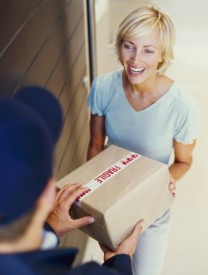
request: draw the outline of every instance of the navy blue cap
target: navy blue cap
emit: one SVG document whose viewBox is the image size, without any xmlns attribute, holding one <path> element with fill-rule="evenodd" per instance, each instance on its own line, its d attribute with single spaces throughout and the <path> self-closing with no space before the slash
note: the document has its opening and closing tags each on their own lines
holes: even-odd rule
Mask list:
<svg viewBox="0 0 208 275">
<path fill-rule="evenodd" d="M 16 93 L 13 97 L 0 99 L 0 226 L 12 222 L 26 213 L 31 209 L 46 186 L 47 182 L 53 173 L 54 149 L 62 128 L 62 119 L 63 119 L 61 107 L 55 96 L 44 88 L 38 87 L 26 87 Z"/>
</svg>

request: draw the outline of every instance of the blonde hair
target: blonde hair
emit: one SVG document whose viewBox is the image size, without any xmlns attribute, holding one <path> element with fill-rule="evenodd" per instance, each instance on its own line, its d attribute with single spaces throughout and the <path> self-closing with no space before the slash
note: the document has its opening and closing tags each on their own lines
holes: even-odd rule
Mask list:
<svg viewBox="0 0 208 275">
<path fill-rule="evenodd" d="M 173 48 L 175 41 L 175 30 L 174 25 L 169 15 L 165 12 L 160 10 L 153 5 L 149 6 L 145 5 L 140 7 L 132 12 L 120 23 L 117 34 L 116 39 L 114 46 L 116 52 L 119 60 L 120 60 L 120 47 L 123 39 L 137 38 L 149 33 L 152 31 L 158 30 L 160 35 L 160 40 L 162 51 L 162 61 L 158 65 L 157 72 L 163 74 L 174 60 Z"/>
</svg>

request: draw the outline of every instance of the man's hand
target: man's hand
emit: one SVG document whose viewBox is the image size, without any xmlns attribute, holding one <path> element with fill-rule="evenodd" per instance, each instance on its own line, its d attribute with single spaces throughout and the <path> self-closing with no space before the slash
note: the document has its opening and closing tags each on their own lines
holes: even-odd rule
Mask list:
<svg viewBox="0 0 208 275">
<path fill-rule="evenodd" d="M 50 212 L 47 219 L 47 223 L 51 225 L 51 226 L 59 237 L 60 237 L 69 232 L 86 225 L 90 224 L 94 222 L 94 218 L 89 216 L 83 217 L 75 220 L 71 218 L 69 214 L 69 210 L 71 206 L 77 197 L 83 193 L 87 188 L 81 186 L 83 185 L 76 183 L 73 184 L 69 184 L 65 186 L 61 189 L 58 192 L 56 196 L 53 208 Z"/>
<path fill-rule="evenodd" d="M 145 222 L 141 221 L 137 223 L 129 237 L 120 244 L 116 251 L 112 251 L 107 248 L 101 244 L 100 245 L 101 248 L 104 254 L 104 261 L 105 261 L 116 255 L 121 254 L 126 254 L 130 256 L 132 256 L 136 248 L 141 232 Z"/>
</svg>

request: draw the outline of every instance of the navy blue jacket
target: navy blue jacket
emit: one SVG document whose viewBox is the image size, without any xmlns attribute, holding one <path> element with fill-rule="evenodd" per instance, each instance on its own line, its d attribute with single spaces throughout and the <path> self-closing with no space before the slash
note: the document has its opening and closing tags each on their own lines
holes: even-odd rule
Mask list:
<svg viewBox="0 0 208 275">
<path fill-rule="evenodd" d="M 111 258 L 102 265 L 100 265 L 95 262 L 90 262 L 79 266 L 74 268 L 72 266 L 74 260 L 78 251 L 77 249 L 55 248 L 53 249 L 43 250 L 29 251 L 22 253 L 4 254 L 0 254 L 0 275 L 30 275 L 34 274 L 43 275 L 69 275 L 120 275 L 118 274 L 127 275 L 132 275 L 131 261 L 129 256 L 123 254 L 115 256 Z M 53 232 L 55 235 L 55 232 L 49 224 L 45 223 L 44 228 L 49 231 Z"/>
<path fill-rule="evenodd" d="M 54 274 L 63 275 L 67 274 L 72 275 L 116 275 L 120 274 L 127 275 L 132 275 L 131 262 L 130 257 L 123 254 L 115 256 L 105 262 L 102 266 L 94 262 L 90 262 L 79 266 L 72 269 L 72 264 L 75 258 L 78 249 L 68 249 L 56 248 L 52 249 L 40 251 L 39 250 L 30 252 L 9 254 L 0 254 L 0 275 L 11 275 L 18 274 L 25 275 L 36 274 L 45 275 Z"/>
</svg>

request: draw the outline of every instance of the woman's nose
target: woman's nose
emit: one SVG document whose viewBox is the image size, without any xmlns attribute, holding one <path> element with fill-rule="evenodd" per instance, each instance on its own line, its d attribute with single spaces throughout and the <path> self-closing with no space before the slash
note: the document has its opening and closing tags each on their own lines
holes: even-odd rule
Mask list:
<svg viewBox="0 0 208 275">
<path fill-rule="evenodd" d="M 135 50 L 131 57 L 131 61 L 137 62 L 142 60 L 142 55 L 141 51 L 137 50 Z"/>
</svg>

